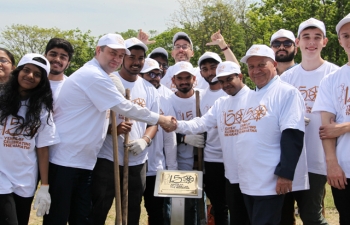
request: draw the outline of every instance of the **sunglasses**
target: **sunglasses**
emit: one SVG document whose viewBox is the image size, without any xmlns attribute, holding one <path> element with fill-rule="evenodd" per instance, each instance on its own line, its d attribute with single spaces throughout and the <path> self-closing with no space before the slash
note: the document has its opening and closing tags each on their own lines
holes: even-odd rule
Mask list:
<svg viewBox="0 0 350 225">
<path fill-rule="evenodd" d="M 279 48 L 281 45 L 282 43 L 284 47 L 287 48 L 291 47 L 291 46 L 295 44 L 290 40 L 286 40 L 284 41 L 273 41 L 271 45 L 273 48 Z"/>
<path fill-rule="evenodd" d="M 163 78 L 162 77 L 164 76 L 162 75 L 164 74 L 160 73 L 149 72 L 148 75 L 153 79 L 157 77 Z"/>
</svg>

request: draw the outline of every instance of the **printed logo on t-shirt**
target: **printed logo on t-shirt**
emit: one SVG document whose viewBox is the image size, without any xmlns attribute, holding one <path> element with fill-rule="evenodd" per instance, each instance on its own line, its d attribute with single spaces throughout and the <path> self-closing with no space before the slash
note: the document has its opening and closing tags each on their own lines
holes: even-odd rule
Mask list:
<svg viewBox="0 0 350 225">
<path fill-rule="evenodd" d="M 314 102 L 316 99 L 318 90 L 318 86 L 313 86 L 315 87 L 309 88 L 307 90 L 306 86 L 299 86 L 298 90 L 299 90 L 303 97 L 305 102 L 306 112 L 307 113 L 311 113 L 312 111 L 312 106 L 309 105 L 308 102 Z M 312 104 L 313 106 L 313 103 Z"/>
<path fill-rule="evenodd" d="M 28 129 L 22 129 L 21 131 L 17 131 L 17 133 L 16 134 L 16 129 L 20 126 L 20 122 L 22 122 L 17 118 L 12 117 L 8 125 L 7 120 L 7 118 L 5 121 L 2 132 L 3 146 L 6 147 L 11 148 L 15 148 L 30 149 L 31 145 L 31 143 L 26 141 L 24 137 L 18 137 L 29 134 L 30 130 Z"/>
<path fill-rule="evenodd" d="M 224 132 L 224 136 L 234 136 L 247 132 L 257 132 L 256 126 L 251 126 L 249 122 L 250 121 L 258 121 L 266 115 L 267 109 L 265 105 L 260 105 L 255 108 L 252 107 L 248 109 L 241 109 L 236 112 L 236 113 L 232 110 L 228 110 L 227 112 L 223 111 L 222 113 L 221 120 L 221 131 Z"/>
<path fill-rule="evenodd" d="M 193 119 L 193 114 L 192 110 L 190 111 L 186 111 L 188 112 L 184 113 L 180 111 L 177 112 L 178 115 L 181 120 L 187 120 L 185 121 Z"/>
<path fill-rule="evenodd" d="M 132 99 L 132 103 L 137 104 L 142 107 L 146 107 L 146 103 L 145 99 L 139 98 L 137 98 L 133 100 Z"/>
<path fill-rule="evenodd" d="M 340 104 L 341 108 L 342 109 L 346 108 L 346 115 L 350 115 L 348 111 L 348 107 L 347 105 L 350 101 L 349 90 L 349 86 L 344 85 L 346 84 L 341 84 L 338 88 L 339 92 L 337 97 Z"/>
</svg>

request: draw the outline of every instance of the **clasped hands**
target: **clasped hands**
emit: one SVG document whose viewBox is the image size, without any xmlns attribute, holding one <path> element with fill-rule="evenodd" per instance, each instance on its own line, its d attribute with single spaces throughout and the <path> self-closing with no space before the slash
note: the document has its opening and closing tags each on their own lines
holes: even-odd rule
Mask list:
<svg viewBox="0 0 350 225">
<path fill-rule="evenodd" d="M 159 125 L 167 132 L 171 132 L 175 130 L 176 130 L 177 126 L 177 121 L 175 117 L 171 116 L 166 116 L 160 115 L 158 122 Z"/>
</svg>

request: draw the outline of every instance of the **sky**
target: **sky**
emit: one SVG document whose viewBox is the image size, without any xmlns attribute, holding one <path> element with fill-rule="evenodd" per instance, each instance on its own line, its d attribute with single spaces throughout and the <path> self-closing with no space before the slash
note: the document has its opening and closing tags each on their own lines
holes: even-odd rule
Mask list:
<svg viewBox="0 0 350 225">
<path fill-rule="evenodd" d="M 141 28 L 143 31 L 156 30 L 160 33 L 168 28 L 171 16 L 175 11 L 179 9 L 179 3 L 175 0 L 81 0 L 61 0 L 57 1 L 47 0 L 10 0 L 1 3 L 0 12 L 1 17 L 0 24 L 0 31 L 13 24 L 18 24 L 42 27 L 43 28 L 49 28 L 56 27 L 63 30 L 68 30 L 78 28 L 84 32 L 90 30 L 92 35 L 97 36 L 113 32 L 123 32 L 129 29 L 137 30 Z"/>
</svg>

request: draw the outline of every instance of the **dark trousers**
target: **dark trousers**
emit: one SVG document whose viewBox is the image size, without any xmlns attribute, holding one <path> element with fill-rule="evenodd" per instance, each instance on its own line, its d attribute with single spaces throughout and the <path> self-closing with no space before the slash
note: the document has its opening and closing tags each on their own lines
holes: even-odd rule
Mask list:
<svg viewBox="0 0 350 225">
<path fill-rule="evenodd" d="M 249 219 L 246 207 L 244 202 L 243 195 L 239 187 L 239 184 L 231 184 L 226 178 L 226 201 L 228 205 L 230 216 L 230 225 L 248 225 L 249 223 Z M 217 224 L 216 221 L 215 224 Z"/>
<path fill-rule="evenodd" d="M 31 209 L 31 205 L 34 197 L 29 197 L 27 198 L 19 196 L 13 193 L 9 194 L 0 194 L 0 224 L 3 225 L 27 225 L 28 223 Z"/>
<path fill-rule="evenodd" d="M 226 183 L 225 172 L 223 163 L 209 162 L 205 162 L 204 186 L 204 190 L 212 205 L 214 213 L 215 224 L 228 225 L 228 207 L 226 203 L 225 185 Z"/>
<path fill-rule="evenodd" d="M 309 173 L 310 190 L 297 191 L 286 194 L 282 210 L 281 225 L 295 225 L 294 210 L 294 200 L 296 200 L 298 207 L 301 219 L 304 225 L 329 225 L 325 219 L 322 214 L 322 203 L 324 196 L 325 186 L 327 179 L 325 175 L 321 175 L 312 173 Z"/>
<path fill-rule="evenodd" d="M 44 216 L 43 225 L 66 225 L 68 221 L 70 225 L 82 225 L 89 224 L 89 218 L 91 211 L 91 187 L 92 171 L 90 170 L 68 167 L 61 166 L 51 163 L 49 165 L 49 182 L 50 186 L 49 190 L 51 197 L 51 202 L 50 213 Z"/>
<path fill-rule="evenodd" d="M 284 199 L 284 195 L 280 195 L 258 196 L 252 196 L 243 194 L 244 201 L 246 206 L 250 221 L 251 225 L 277 225 L 280 223 L 281 215 L 281 211 L 283 204 Z"/>
<path fill-rule="evenodd" d="M 340 190 L 336 188 L 332 187 L 332 192 L 335 205 L 339 213 L 339 224 L 342 225 L 346 225 L 350 224 L 350 186 L 349 188 L 350 183 L 350 179 L 347 179 L 347 181 L 348 185 L 344 186 L 347 187 L 343 190 Z"/>
<path fill-rule="evenodd" d="M 98 158 L 93 173 L 92 195 L 93 209 L 92 216 L 92 220 L 94 225 L 104 225 L 107 216 L 113 202 L 115 196 L 114 175 L 114 171 L 113 162 L 106 159 Z M 128 198 L 128 225 L 138 225 L 140 217 L 141 211 L 141 205 L 143 193 L 145 189 L 146 183 L 146 167 L 144 162 L 144 164 L 133 166 L 129 166 Z M 122 194 L 123 180 L 123 166 L 119 166 L 120 174 L 120 182 L 121 192 Z"/>
<path fill-rule="evenodd" d="M 164 198 L 162 197 L 155 197 L 154 194 L 154 190 L 155 186 L 156 176 L 147 176 L 146 179 L 146 188 L 143 194 L 144 198 L 144 205 L 147 211 L 148 215 L 148 224 L 151 225 L 162 225 L 164 224 L 163 211 Z"/>
</svg>

